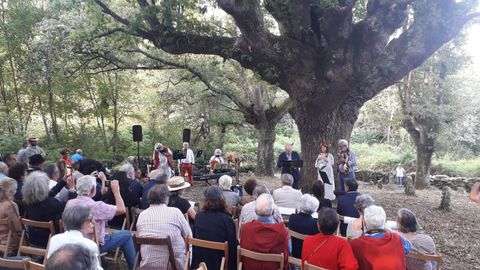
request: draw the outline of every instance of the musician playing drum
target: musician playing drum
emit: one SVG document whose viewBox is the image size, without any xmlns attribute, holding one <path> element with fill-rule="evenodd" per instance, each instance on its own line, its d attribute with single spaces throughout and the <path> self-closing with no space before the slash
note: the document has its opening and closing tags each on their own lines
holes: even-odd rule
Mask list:
<svg viewBox="0 0 480 270">
<path fill-rule="evenodd" d="M 345 191 L 344 183 L 346 179 L 355 179 L 355 169 L 357 164 L 356 157 L 355 153 L 348 147 L 348 141 L 344 139 L 340 139 L 338 143 L 338 148 L 339 152 L 338 155 L 337 172 L 339 173 L 339 177 L 340 183 L 339 188 L 341 191 Z"/>
<path fill-rule="evenodd" d="M 213 172 L 217 169 L 220 169 L 222 164 L 225 164 L 225 162 L 222 156 L 222 152 L 221 149 L 215 149 L 214 154 L 210 159 L 210 171 Z"/>
</svg>

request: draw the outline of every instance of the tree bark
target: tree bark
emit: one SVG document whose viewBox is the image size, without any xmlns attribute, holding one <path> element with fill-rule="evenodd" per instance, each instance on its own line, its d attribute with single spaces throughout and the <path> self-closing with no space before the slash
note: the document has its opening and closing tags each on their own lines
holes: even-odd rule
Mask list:
<svg viewBox="0 0 480 270">
<path fill-rule="evenodd" d="M 428 140 L 425 142 L 419 142 L 421 141 L 415 143 L 416 147 L 416 163 L 415 188 L 417 189 L 423 189 L 428 188 L 430 181 L 430 172 L 432 156 L 434 151 L 433 142 L 432 140 Z"/>
<path fill-rule="evenodd" d="M 263 123 L 256 126 L 258 134 L 257 159 L 257 163 L 255 171 L 255 175 L 261 175 L 272 176 L 274 173 L 274 166 L 275 162 L 274 151 L 274 146 L 276 134 L 275 132 L 276 126 L 278 122 L 274 121 Z"/>
</svg>

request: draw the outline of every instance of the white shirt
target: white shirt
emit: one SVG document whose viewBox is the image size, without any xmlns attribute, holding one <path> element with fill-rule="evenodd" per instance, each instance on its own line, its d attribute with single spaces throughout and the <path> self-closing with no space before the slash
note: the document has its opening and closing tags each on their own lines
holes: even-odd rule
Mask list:
<svg viewBox="0 0 480 270">
<path fill-rule="evenodd" d="M 87 238 L 85 238 L 81 232 L 76 230 L 72 230 L 59 234 L 55 235 L 50 239 L 48 252 L 47 257 L 48 258 L 57 250 L 61 248 L 64 244 L 78 244 L 90 250 L 96 259 L 96 265 L 97 265 L 96 269 L 103 270 L 98 259 L 99 252 L 97 244 L 93 241 Z"/>
<path fill-rule="evenodd" d="M 273 198 L 275 203 L 278 207 L 282 207 L 298 209 L 300 205 L 300 200 L 302 195 L 301 191 L 294 189 L 290 186 L 284 186 L 282 187 L 277 189 L 273 191 Z"/>
<path fill-rule="evenodd" d="M 187 149 L 186 158 L 181 160 L 181 163 L 190 163 L 194 164 L 195 162 L 195 157 L 193 151 L 191 149 Z"/>
<path fill-rule="evenodd" d="M 221 157 L 212 156 L 210 160 L 211 163 L 214 159 L 215 160 L 219 163 L 221 164 L 225 163 L 223 158 L 220 156 Z"/>
<path fill-rule="evenodd" d="M 404 177 L 405 169 L 402 167 L 397 167 L 396 170 L 396 176 L 399 177 Z"/>
</svg>

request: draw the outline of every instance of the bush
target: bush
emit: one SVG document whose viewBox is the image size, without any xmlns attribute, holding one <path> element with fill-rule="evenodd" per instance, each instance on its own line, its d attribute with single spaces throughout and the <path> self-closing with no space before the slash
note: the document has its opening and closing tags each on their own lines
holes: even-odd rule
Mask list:
<svg viewBox="0 0 480 270">
<path fill-rule="evenodd" d="M 414 165 L 415 157 L 415 151 L 409 146 L 394 146 L 383 144 L 352 144 L 351 149 L 355 152 L 357 157 L 357 169 L 365 169 L 385 171 L 392 171 L 400 162 L 405 167 L 409 167 Z"/>
<path fill-rule="evenodd" d="M 480 176 L 480 158 L 476 158 L 467 160 L 450 160 L 445 158 L 443 159 L 437 159 L 433 161 L 432 170 L 436 174 L 444 174 L 450 176 L 476 177 Z"/>
</svg>

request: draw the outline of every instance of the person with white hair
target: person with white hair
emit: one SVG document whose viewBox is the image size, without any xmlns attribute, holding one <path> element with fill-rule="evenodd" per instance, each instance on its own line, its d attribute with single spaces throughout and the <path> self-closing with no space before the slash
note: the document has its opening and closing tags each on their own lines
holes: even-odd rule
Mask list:
<svg viewBox="0 0 480 270">
<path fill-rule="evenodd" d="M 304 235 L 314 235 L 319 232 L 316 220 L 311 215 L 316 212 L 319 206 L 319 201 L 313 196 L 309 194 L 303 194 L 300 199 L 299 213 L 294 214 L 290 215 L 289 220 L 288 226 L 290 230 L 297 232 Z M 303 240 L 298 239 L 292 237 L 292 256 L 297 258 L 301 258 L 302 250 Z"/>
<path fill-rule="evenodd" d="M 254 200 L 246 204 L 242 207 L 241 212 L 239 218 L 239 224 L 242 225 L 257 219 L 259 217 L 258 216 L 255 211 L 255 201 L 260 195 L 265 194 L 270 194 L 270 193 L 267 187 L 263 184 L 257 184 L 252 193 L 252 196 Z M 279 209 L 278 206 L 274 204 L 273 209 L 273 215 L 272 217 L 274 222 L 283 222 L 283 218 L 282 217 Z"/>
<path fill-rule="evenodd" d="M 0 181 L 7 178 L 9 168 L 7 164 L 3 162 L 0 161 Z"/>
<path fill-rule="evenodd" d="M 290 161 L 301 160 L 301 156 L 295 151 L 293 151 L 293 144 L 285 144 L 285 152 L 281 153 L 278 159 L 277 164 L 277 168 L 281 168 L 281 174 L 289 174 L 293 176 L 293 182 L 292 187 L 296 189 L 298 189 L 301 178 L 300 169 L 298 168 L 293 167 L 291 163 L 287 163 Z"/>
<path fill-rule="evenodd" d="M 345 191 L 344 183 L 345 185 L 345 179 L 355 179 L 355 171 L 357 163 L 356 156 L 353 150 L 349 149 L 348 141 L 344 139 L 338 140 L 338 146 L 339 154 L 338 152 L 337 170 L 339 174 L 339 188 L 341 191 Z"/>
<path fill-rule="evenodd" d="M 215 149 L 214 154 L 210 159 L 210 171 L 213 172 L 223 164 L 225 164 L 225 162 L 222 156 L 222 152 L 221 149 Z"/>
<path fill-rule="evenodd" d="M 190 184 L 191 185 L 193 185 L 193 166 L 195 162 L 195 156 L 193 152 L 189 147 L 189 143 L 184 141 L 183 145 L 183 149 L 185 156 L 185 158 L 180 160 L 180 175 L 183 177 L 187 177 Z M 185 175 L 188 174 L 188 176 Z"/>
<path fill-rule="evenodd" d="M 107 252 L 114 250 L 118 247 L 121 247 L 127 261 L 128 269 L 133 269 L 134 267 L 136 253 L 131 234 L 129 231 L 122 230 L 118 230 L 110 233 L 106 233 L 105 226 L 106 222 L 112 219 L 117 215 L 121 215 L 126 213 L 125 205 L 120 193 L 120 189 L 118 180 L 112 180 L 110 183 L 110 188 L 113 194 L 115 201 L 115 205 L 106 204 L 104 201 L 95 201 L 91 198 L 96 195 L 96 180 L 94 176 L 86 175 L 79 178 L 76 184 L 77 198 L 67 202 L 66 208 L 77 206 L 84 206 L 90 209 L 93 220 L 95 220 L 95 224 L 99 245 L 100 253 Z"/>
<path fill-rule="evenodd" d="M 143 190 L 143 188 L 140 182 L 135 179 L 135 176 L 136 172 L 135 168 L 131 163 L 127 162 L 120 167 L 120 172 L 125 172 L 126 174 L 128 185 L 128 189 L 132 191 L 133 191 L 135 200 L 139 200 L 142 196 Z"/>
<path fill-rule="evenodd" d="M 288 259 L 289 249 L 289 236 L 288 231 L 283 222 L 277 223 L 276 224 L 273 218 L 274 206 L 274 200 L 270 194 L 265 193 L 258 196 L 255 202 L 255 211 L 258 216 L 256 220 L 250 222 L 243 225 L 240 234 L 240 247 L 256 252 L 265 253 L 284 253 L 284 270 L 289 269 Z M 266 262 L 261 262 L 247 258 L 242 258 L 243 265 L 244 269 L 262 269 L 266 270 L 273 269 L 278 269 L 278 263 Z"/>
<path fill-rule="evenodd" d="M 297 190 L 292 187 L 294 180 L 293 176 L 289 174 L 282 174 L 280 178 L 281 182 L 281 187 L 273 191 L 273 197 L 276 205 L 282 207 L 298 209 L 300 203 L 300 199 L 302 195 L 301 191 Z"/>
<path fill-rule="evenodd" d="M 359 269 L 386 270 L 391 270 L 406 269 L 406 264 L 405 255 L 409 253 L 411 248 L 410 242 L 402 236 L 385 229 L 386 219 L 386 214 L 383 208 L 375 205 L 371 205 L 364 210 L 363 218 L 365 226 L 366 232 L 364 235 L 351 241 L 351 245 L 356 258 L 359 264 Z"/>
<path fill-rule="evenodd" d="M 83 153 L 82 149 L 76 149 L 75 154 L 73 154 L 70 158 L 72 163 L 77 162 L 84 159 L 83 154 Z"/>
<path fill-rule="evenodd" d="M 241 199 L 239 195 L 233 191 L 231 189 L 233 180 L 231 176 L 227 175 L 224 175 L 219 178 L 219 185 L 227 202 L 227 206 L 230 208 L 235 207 L 240 203 Z"/>
</svg>

